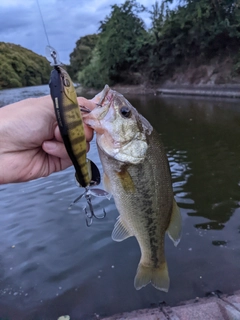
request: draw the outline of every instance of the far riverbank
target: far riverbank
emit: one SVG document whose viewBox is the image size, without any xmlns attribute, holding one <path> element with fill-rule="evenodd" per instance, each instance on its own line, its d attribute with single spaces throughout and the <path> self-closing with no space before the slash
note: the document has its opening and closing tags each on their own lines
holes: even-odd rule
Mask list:
<svg viewBox="0 0 240 320">
<path fill-rule="evenodd" d="M 141 84 L 142 85 L 116 85 L 111 88 L 115 90 L 123 94 L 123 95 L 128 94 L 142 94 L 165 95 L 163 94 L 172 95 L 180 95 L 203 96 L 221 97 L 236 98 L 240 98 L 240 84 L 234 84 L 212 85 L 159 85 L 153 86 Z M 99 93 L 100 89 L 88 89 L 81 87 L 76 88 L 77 94 L 80 95 L 88 94 L 93 95 Z"/>
</svg>

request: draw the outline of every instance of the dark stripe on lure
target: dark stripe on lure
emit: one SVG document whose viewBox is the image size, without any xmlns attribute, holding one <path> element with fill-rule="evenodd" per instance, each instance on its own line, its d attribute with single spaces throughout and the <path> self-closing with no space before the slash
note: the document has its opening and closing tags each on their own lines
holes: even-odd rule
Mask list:
<svg viewBox="0 0 240 320">
<path fill-rule="evenodd" d="M 83 156 L 85 155 L 86 151 L 84 150 L 80 151 L 79 153 L 75 154 L 76 158 L 79 159 Z"/>
<path fill-rule="evenodd" d="M 80 125 L 82 125 L 82 120 L 81 122 L 79 121 L 75 121 L 77 120 L 73 121 L 72 122 L 68 124 L 68 129 L 71 130 L 76 128 Z M 83 142 L 85 138 L 85 137 L 84 134 L 81 138 Z"/>
<path fill-rule="evenodd" d="M 73 139 L 72 140 L 72 145 L 79 144 L 77 143 L 82 143 L 84 141 L 85 137 L 86 136 L 81 136 L 83 137 L 77 137 Z"/>
<path fill-rule="evenodd" d="M 72 105 L 68 105 L 64 106 L 65 111 L 68 112 L 74 110 L 75 106 L 75 104 L 70 104 Z"/>
</svg>

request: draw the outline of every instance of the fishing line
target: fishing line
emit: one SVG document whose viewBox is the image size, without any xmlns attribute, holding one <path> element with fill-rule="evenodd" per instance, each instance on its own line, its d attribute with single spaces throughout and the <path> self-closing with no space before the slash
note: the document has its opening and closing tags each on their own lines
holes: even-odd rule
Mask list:
<svg viewBox="0 0 240 320">
<path fill-rule="evenodd" d="M 45 25 L 41 9 L 39 3 L 39 1 L 37 0 L 36 1 L 38 8 L 41 18 L 43 26 L 47 40 L 49 48 L 50 46 L 50 44 L 48 36 Z"/>
</svg>

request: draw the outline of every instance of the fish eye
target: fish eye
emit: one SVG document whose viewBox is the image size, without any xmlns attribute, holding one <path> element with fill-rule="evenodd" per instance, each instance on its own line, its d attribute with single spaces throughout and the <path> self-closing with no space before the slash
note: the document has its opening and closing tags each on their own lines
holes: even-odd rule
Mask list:
<svg viewBox="0 0 240 320">
<path fill-rule="evenodd" d="M 125 118 L 130 118 L 131 116 L 131 111 L 129 107 L 125 106 L 121 107 L 120 111 L 121 115 Z"/>
</svg>

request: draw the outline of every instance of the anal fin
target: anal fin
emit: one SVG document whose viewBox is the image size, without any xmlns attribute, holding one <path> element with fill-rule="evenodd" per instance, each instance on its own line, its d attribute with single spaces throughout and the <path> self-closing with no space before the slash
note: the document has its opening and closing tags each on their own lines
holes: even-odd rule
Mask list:
<svg viewBox="0 0 240 320">
<path fill-rule="evenodd" d="M 119 216 L 116 223 L 115 224 L 112 234 L 112 239 L 115 241 L 120 242 L 128 238 L 129 237 L 133 236 L 129 230 L 129 229 L 123 221 L 122 221 L 120 216 Z"/>
</svg>

